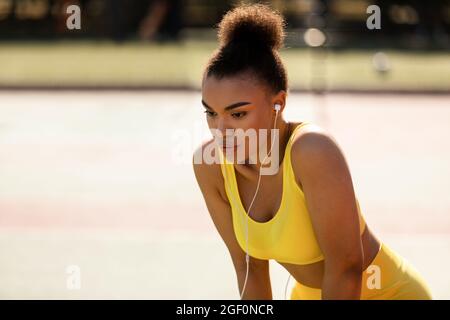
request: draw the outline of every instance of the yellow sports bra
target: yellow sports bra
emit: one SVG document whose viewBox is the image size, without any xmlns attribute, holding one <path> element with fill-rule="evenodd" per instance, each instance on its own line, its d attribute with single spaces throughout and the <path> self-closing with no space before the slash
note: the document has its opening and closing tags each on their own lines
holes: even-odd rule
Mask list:
<svg viewBox="0 0 450 320">
<path fill-rule="evenodd" d="M 286 146 L 282 163 L 283 169 L 283 187 L 281 204 L 274 217 L 266 222 L 259 222 L 247 215 L 240 198 L 233 162 L 229 162 L 218 147 L 222 174 L 224 178 L 225 189 L 231 208 L 234 231 L 239 244 L 245 252 L 247 248 L 246 235 L 246 218 L 248 218 L 248 254 L 253 257 L 266 260 L 273 259 L 279 262 L 304 265 L 313 263 L 325 259 L 317 241 L 306 204 L 304 193 L 296 181 L 291 162 L 291 147 L 295 132 L 301 127 L 310 122 L 302 122 L 293 131 Z M 364 232 L 365 222 L 361 212 L 358 200 L 356 199 L 360 222 L 360 234 Z"/>
</svg>

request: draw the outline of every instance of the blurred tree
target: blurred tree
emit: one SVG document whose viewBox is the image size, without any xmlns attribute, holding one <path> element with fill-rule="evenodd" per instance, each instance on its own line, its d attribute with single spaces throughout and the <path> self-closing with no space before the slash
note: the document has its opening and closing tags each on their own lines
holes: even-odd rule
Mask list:
<svg viewBox="0 0 450 320">
<path fill-rule="evenodd" d="M 181 15 L 182 5 L 181 0 L 156 0 L 148 6 L 147 15 L 141 20 L 138 32 L 139 36 L 142 40 L 156 40 L 160 41 L 169 40 L 178 40 L 180 30 L 182 26 Z"/>
</svg>

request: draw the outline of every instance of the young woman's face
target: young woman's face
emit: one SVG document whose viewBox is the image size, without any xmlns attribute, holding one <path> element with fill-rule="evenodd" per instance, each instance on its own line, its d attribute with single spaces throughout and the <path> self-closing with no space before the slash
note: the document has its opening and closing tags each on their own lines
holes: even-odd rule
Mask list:
<svg viewBox="0 0 450 320">
<path fill-rule="evenodd" d="M 213 76 L 204 78 L 202 89 L 202 103 L 205 109 L 206 117 L 208 125 L 218 144 L 222 146 L 222 151 L 226 154 L 233 152 L 234 156 L 233 159 L 236 160 L 239 153 L 244 155 L 245 162 L 249 159 L 250 154 L 256 154 L 249 148 L 250 138 L 245 137 L 245 145 L 236 138 L 226 138 L 233 136 L 231 129 L 235 132 L 236 129 L 242 129 L 244 133 L 248 130 L 256 132 L 257 145 L 259 145 L 259 135 L 260 129 L 270 130 L 272 128 L 275 114 L 273 110 L 273 103 L 279 103 L 283 105 L 283 101 L 277 101 L 277 97 L 268 93 L 269 91 L 266 86 L 259 84 L 254 80 L 249 77 L 233 77 L 218 79 Z"/>
</svg>

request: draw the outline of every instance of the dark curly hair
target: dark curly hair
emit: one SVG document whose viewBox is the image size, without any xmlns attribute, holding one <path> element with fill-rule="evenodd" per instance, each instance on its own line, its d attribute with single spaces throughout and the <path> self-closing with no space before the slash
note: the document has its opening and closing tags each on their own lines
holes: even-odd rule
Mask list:
<svg viewBox="0 0 450 320">
<path fill-rule="evenodd" d="M 219 47 L 213 54 L 208 62 L 203 76 L 214 76 L 220 79 L 226 77 L 239 75 L 248 73 L 269 87 L 273 93 L 277 93 L 281 90 L 287 91 L 287 74 L 278 52 L 283 46 L 285 21 L 281 15 L 266 5 L 260 4 L 241 4 L 226 13 L 218 25 L 218 33 Z"/>
</svg>

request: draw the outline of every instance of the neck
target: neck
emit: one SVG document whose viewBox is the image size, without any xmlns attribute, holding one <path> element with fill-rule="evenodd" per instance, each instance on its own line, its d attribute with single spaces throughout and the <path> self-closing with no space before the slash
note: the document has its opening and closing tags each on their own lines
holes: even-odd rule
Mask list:
<svg viewBox="0 0 450 320">
<path fill-rule="evenodd" d="M 281 166 L 282 160 L 283 162 L 284 152 L 286 148 L 290 133 L 290 123 L 281 118 L 276 123 L 275 129 L 279 129 L 278 137 L 274 137 L 278 139 L 278 149 L 280 150 L 275 150 L 276 146 L 275 140 L 272 134 L 271 130 L 269 130 L 267 145 L 268 145 L 266 150 L 268 155 L 266 159 L 264 167 L 269 167 L 270 161 L 274 161 L 273 160 L 271 155 L 278 151 L 279 156 L 278 159 L 278 166 Z M 262 164 L 263 159 L 257 158 L 256 163 L 251 163 L 235 164 L 236 168 L 241 168 L 254 174 L 258 175 L 260 169 Z M 272 138 L 274 146 L 271 153 L 269 154 L 272 142 Z"/>
</svg>

